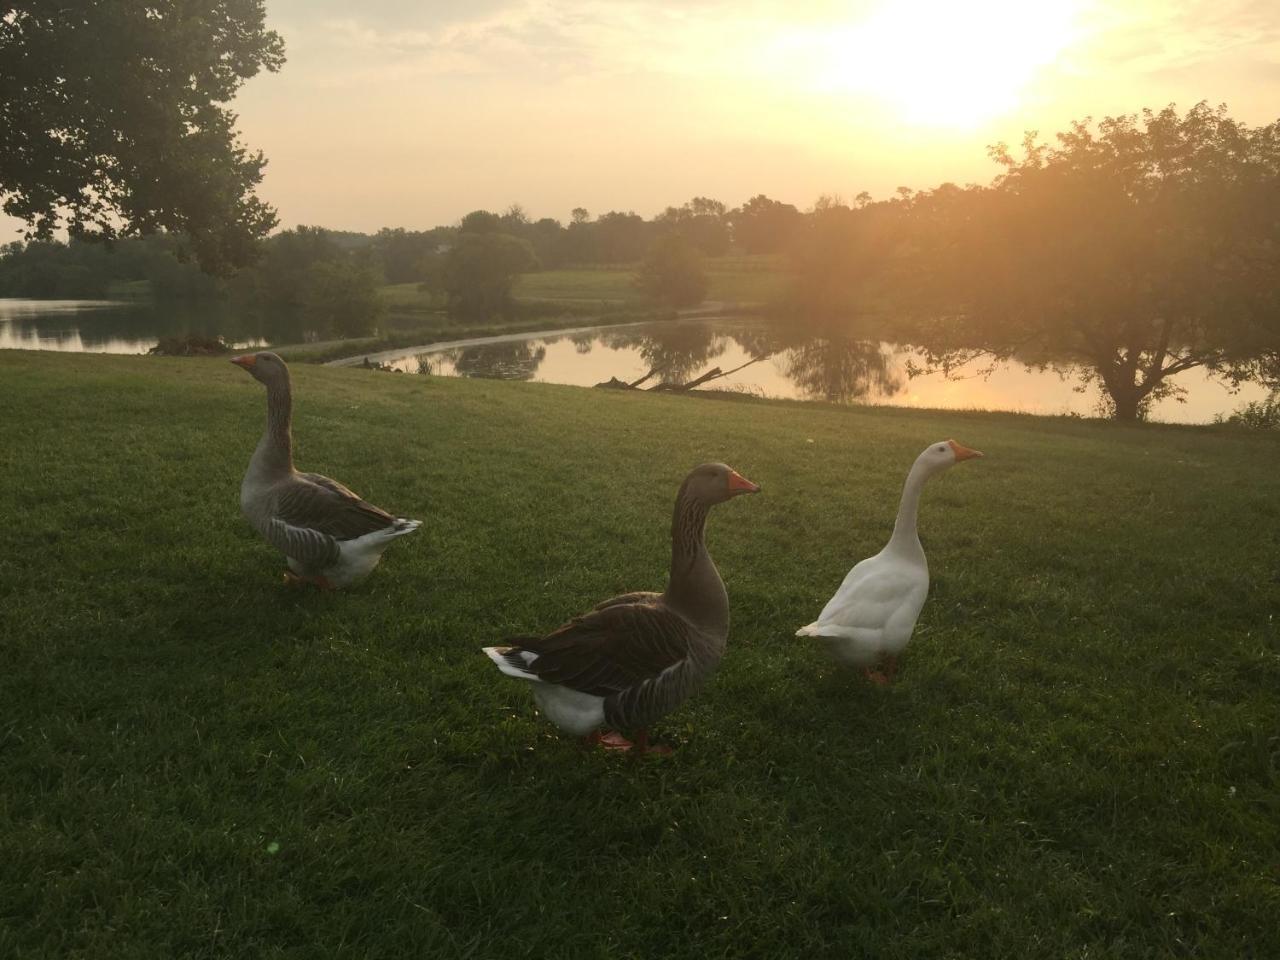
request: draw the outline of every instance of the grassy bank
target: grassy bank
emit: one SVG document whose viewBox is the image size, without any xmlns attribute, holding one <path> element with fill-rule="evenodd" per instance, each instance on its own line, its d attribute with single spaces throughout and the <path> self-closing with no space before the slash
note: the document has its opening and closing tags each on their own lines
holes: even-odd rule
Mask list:
<svg viewBox="0 0 1280 960">
<path fill-rule="evenodd" d="M 299 464 L 335 475 L 380 504 L 428 521 L 358 590 L 329 596 L 282 587 L 282 563 L 238 517 L 238 483 L 264 418 L 262 388 L 226 362 L 0 351 L 0 511 L 7 520 L 0 560 L 0 763 L 0 957 L 138 957 L 1266 957 L 1280 954 L 1280 706 L 1280 473 L 1279 438 L 1203 428 L 1140 428 L 1015 416 L 747 403 L 296 367 Z M 538 721 L 528 692 L 498 676 L 477 647 L 508 634 L 544 629 L 612 592 L 662 587 L 674 487 L 691 464 L 725 459 L 766 491 L 716 509 L 708 537 L 734 606 L 729 655 L 705 692 L 656 731 L 679 748 L 672 758 L 640 762 L 583 752 Z M 920 518 L 935 582 L 899 684 L 884 692 L 839 671 L 791 633 L 815 614 L 854 559 L 878 549 L 890 529 L 904 470 L 926 442 L 953 435 L 989 454 L 932 482 Z"/>
<path fill-rule="evenodd" d="M 637 308 L 644 302 L 633 281 L 638 264 L 617 264 L 574 267 L 523 274 L 518 277 L 512 294 L 518 302 L 570 309 L 588 309 L 598 314 L 621 307 Z M 707 259 L 705 263 L 709 282 L 707 300 L 735 303 L 767 303 L 781 295 L 788 279 L 782 258 L 774 256 L 733 256 Z M 413 313 L 440 310 L 439 300 L 420 290 L 417 282 L 380 287 L 379 295 L 389 310 Z"/>
<path fill-rule="evenodd" d="M 383 320 L 388 330 L 379 336 L 282 345 L 271 347 L 289 362 L 323 363 L 331 360 L 444 341 L 592 325 L 613 325 L 639 321 L 673 319 L 677 312 L 663 309 L 617 309 L 603 316 L 577 312 L 550 311 L 531 315 L 519 312 L 508 318 L 495 317 L 482 322 L 468 321 L 441 315 L 425 320 L 418 316 L 407 322 L 408 317 L 389 316 Z"/>
</svg>

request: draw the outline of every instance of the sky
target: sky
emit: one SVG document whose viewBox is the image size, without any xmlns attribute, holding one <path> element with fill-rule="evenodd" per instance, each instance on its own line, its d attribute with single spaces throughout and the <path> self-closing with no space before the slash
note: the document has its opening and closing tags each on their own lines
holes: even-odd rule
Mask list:
<svg viewBox="0 0 1280 960">
<path fill-rule="evenodd" d="M 234 104 L 244 142 L 270 159 L 260 194 L 278 208 L 282 226 L 313 224 L 365 232 L 392 225 L 416 230 L 456 221 L 469 210 L 521 204 L 531 216 L 568 220 L 572 208 L 632 210 L 646 217 L 698 195 L 736 206 L 759 192 L 806 209 L 822 194 L 887 196 L 900 186 L 922 189 L 946 182 L 988 182 L 996 171 L 985 148 L 996 141 L 1018 142 L 1029 128 L 1048 136 L 1076 119 L 1207 100 L 1252 125 L 1280 118 L 1280 4 L 1272 0 L 850 0 L 363 0 L 267 0 L 268 22 L 286 40 L 287 64 L 247 82 Z"/>
</svg>

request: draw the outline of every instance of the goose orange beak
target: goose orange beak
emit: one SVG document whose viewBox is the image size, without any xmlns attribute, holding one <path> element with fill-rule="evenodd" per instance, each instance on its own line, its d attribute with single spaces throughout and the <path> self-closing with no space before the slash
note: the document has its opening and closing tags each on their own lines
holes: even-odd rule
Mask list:
<svg viewBox="0 0 1280 960">
<path fill-rule="evenodd" d="M 254 366 L 256 362 L 256 357 L 252 354 L 238 356 L 230 359 L 230 362 L 243 368 L 248 369 Z"/>
<path fill-rule="evenodd" d="M 972 458 L 980 458 L 984 456 L 981 452 L 967 447 L 953 440 L 948 441 L 954 453 L 957 462 Z"/>
<path fill-rule="evenodd" d="M 742 476 L 735 471 L 730 470 L 728 481 L 728 486 L 730 497 L 744 493 L 755 493 L 760 491 L 760 486 Z"/>
</svg>

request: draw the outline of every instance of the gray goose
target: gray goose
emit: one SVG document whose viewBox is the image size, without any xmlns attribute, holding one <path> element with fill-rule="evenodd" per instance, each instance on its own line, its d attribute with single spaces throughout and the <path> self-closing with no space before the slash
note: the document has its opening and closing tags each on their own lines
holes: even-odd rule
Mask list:
<svg viewBox="0 0 1280 960">
<path fill-rule="evenodd" d="M 285 553 L 289 569 L 284 576 L 287 583 L 312 583 L 326 590 L 349 586 L 363 579 L 376 567 L 384 550 L 395 538 L 414 532 L 421 521 L 396 518 L 364 500 L 341 483 L 319 474 L 299 472 L 293 466 L 291 423 L 292 394 L 289 371 L 284 361 L 272 352 L 262 352 L 234 357 L 231 361 L 247 371 L 267 388 L 267 427 L 252 456 L 241 486 L 241 510 L 252 525 L 270 544 Z"/>
<path fill-rule="evenodd" d="M 672 522 L 672 563 L 665 593 L 639 592 L 612 597 L 545 636 L 510 638 L 504 645 L 483 648 L 502 673 L 529 683 L 542 713 L 562 730 L 609 749 L 669 753 L 669 747 L 649 746 L 648 727 L 684 702 L 713 673 L 725 651 L 729 625 L 729 605 L 724 585 L 703 541 L 709 508 L 740 494 L 759 492 L 759 487 L 722 463 L 707 463 L 692 470 L 679 489 Z M 618 730 L 635 730 L 634 744 L 623 737 Z M 601 726 L 614 730 L 601 736 Z"/>
</svg>

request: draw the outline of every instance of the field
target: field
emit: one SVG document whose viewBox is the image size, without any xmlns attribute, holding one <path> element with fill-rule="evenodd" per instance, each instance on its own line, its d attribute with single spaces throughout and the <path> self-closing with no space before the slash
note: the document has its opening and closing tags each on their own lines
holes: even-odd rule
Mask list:
<svg viewBox="0 0 1280 960">
<path fill-rule="evenodd" d="M 636 264 L 622 264 L 549 270 L 523 274 L 518 277 L 513 292 L 517 301 L 553 302 L 576 306 L 596 306 L 603 312 L 622 306 L 635 307 L 642 304 L 641 296 L 633 284 Z M 761 303 L 770 301 L 782 293 L 786 277 L 781 259 L 770 256 L 737 256 L 707 259 L 706 265 L 709 281 L 707 300 L 734 303 Z M 380 289 L 380 297 L 391 311 L 417 312 L 440 308 L 430 295 L 420 292 L 416 283 L 386 285 Z"/>
<path fill-rule="evenodd" d="M 425 521 L 359 589 L 333 595 L 281 585 L 282 563 L 238 516 L 238 484 L 263 422 L 262 388 L 226 361 L 37 354 L 0 351 L 0 512 L 6 519 L 0 562 L 0 775 L 0 957 L 46 957 L 1033 958 L 1280 957 L 1280 437 L 1214 428 L 1131 427 L 1063 419 L 698 399 L 296 366 L 298 463 L 339 477 L 377 503 Z M 734 606 L 729 653 L 707 690 L 654 731 L 677 752 L 641 761 L 587 752 L 540 721 L 527 691 L 500 676 L 477 648 L 507 635 L 545 629 L 616 591 L 662 588 L 672 496 L 686 469 L 722 458 L 765 489 L 715 509 L 707 537 Z M 951 436 L 987 452 L 930 483 L 920 519 L 935 581 L 898 684 L 882 691 L 840 670 L 792 632 L 816 613 L 853 561 L 878 549 L 890 530 L 905 469 L 926 442 Z"/>
</svg>

